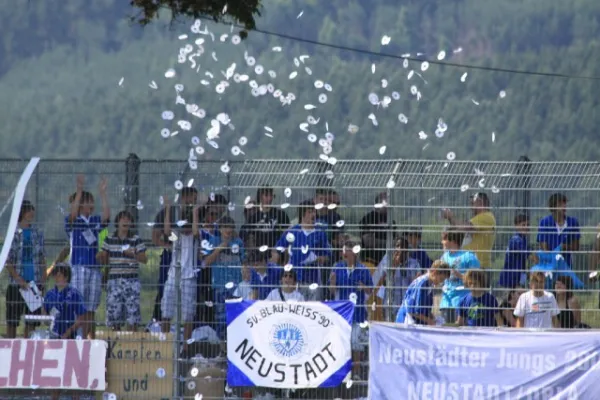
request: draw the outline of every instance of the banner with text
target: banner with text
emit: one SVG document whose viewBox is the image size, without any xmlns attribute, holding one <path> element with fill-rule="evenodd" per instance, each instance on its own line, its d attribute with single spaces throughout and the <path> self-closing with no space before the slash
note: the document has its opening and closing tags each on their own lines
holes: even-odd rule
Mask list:
<svg viewBox="0 0 600 400">
<path fill-rule="evenodd" d="M 381 400 L 402 398 L 407 400 L 484 399 L 537 399 L 568 400 L 596 398 L 600 392 L 600 381 L 596 371 L 600 371 L 600 335 L 593 331 L 547 331 L 435 328 L 375 323 L 370 326 L 370 351 L 369 398 Z"/>
<path fill-rule="evenodd" d="M 107 346 L 106 342 L 98 340 L 37 340 L 16 339 L 12 340 L 0 340 L 0 388 L 29 389 L 60 389 L 100 391 L 105 389 L 105 362 Z"/>
<path fill-rule="evenodd" d="M 230 386 L 255 386 L 275 388 L 303 388 L 332 387 L 340 385 L 351 369 L 351 334 L 354 304 L 349 301 L 325 302 L 308 302 L 236 301 L 227 303 L 227 344 L 228 366 L 227 381 Z"/>
</svg>

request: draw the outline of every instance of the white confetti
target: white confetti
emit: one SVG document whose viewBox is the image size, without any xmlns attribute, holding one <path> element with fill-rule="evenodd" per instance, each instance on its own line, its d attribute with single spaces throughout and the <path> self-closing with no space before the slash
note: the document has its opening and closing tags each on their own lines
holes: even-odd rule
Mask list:
<svg viewBox="0 0 600 400">
<path fill-rule="evenodd" d="M 303 11 L 302 11 L 297 15 L 296 19 L 298 19 L 303 15 Z"/>
<path fill-rule="evenodd" d="M 384 155 L 386 151 L 387 147 L 385 146 L 381 146 L 379 150 L 379 154 L 382 155 Z"/>
<path fill-rule="evenodd" d="M 426 140 L 428 136 L 424 131 L 420 131 L 418 135 L 419 135 L 419 139 L 424 140 Z"/>
<path fill-rule="evenodd" d="M 384 35 L 381 40 L 381 45 L 383 45 L 384 46 L 389 44 L 391 40 L 391 37 L 390 37 L 386 35 Z"/>
<path fill-rule="evenodd" d="M 492 132 L 492 142 L 495 142 L 496 137 L 495 132 Z"/>
<path fill-rule="evenodd" d="M 491 189 L 492 193 L 496 194 L 500 192 L 500 188 L 499 190 L 496 186 L 492 186 Z"/>
<path fill-rule="evenodd" d="M 118 85 L 121 86 L 122 86 L 124 81 L 124 77 L 120 77 L 122 78 L 120 79 Z"/>
<path fill-rule="evenodd" d="M 356 245 L 352 248 L 352 252 L 355 254 L 357 254 L 361 251 L 361 247 L 360 245 Z"/>
<path fill-rule="evenodd" d="M 461 75 L 460 81 L 464 83 L 466 81 L 468 74 L 466 71 L 462 76 Z"/>
<path fill-rule="evenodd" d="M 402 123 L 406 124 L 408 123 L 408 119 L 404 114 L 400 113 L 398 116 L 399 121 Z"/>
<path fill-rule="evenodd" d="M 453 152 L 448 152 L 446 157 L 449 161 L 453 161 L 456 157 L 456 154 Z"/>
<path fill-rule="evenodd" d="M 163 111 L 162 115 L 161 115 L 163 120 L 172 120 L 174 117 L 174 113 L 171 111 Z"/>
<path fill-rule="evenodd" d="M 373 63 L 371 67 L 371 70 L 372 74 L 375 74 L 376 69 L 376 65 Z"/>
<path fill-rule="evenodd" d="M 165 377 L 166 373 L 164 368 L 158 368 L 156 372 L 156 376 L 161 379 Z"/>
<path fill-rule="evenodd" d="M 503 90 L 499 92 L 499 97 L 501 98 L 505 98 L 506 96 L 506 91 Z"/>
<path fill-rule="evenodd" d="M 224 163 L 220 168 L 221 172 L 225 173 L 229 173 L 230 171 L 230 165 L 229 167 L 228 163 Z"/>
<path fill-rule="evenodd" d="M 291 79 L 291 80 L 296 78 L 298 73 L 296 72 L 298 71 L 294 71 L 289 75 L 289 79 Z"/>
<path fill-rule="evenodd" d="M 176 76 L 176 72 L 173 68 L 169 69 L 165 72 L 165 77 L 170 79 Z"/>
<path fill-rule="evenodd" d="M 319 285 L 317 283 L 313 283 L 309 285 L 309 290 L 314 291 L 318 289 Z"/>
<path fill-rule="evenodd" d="M 437 59 L 440 61 L 444 60 L 446 56 L 446 52 L 444 51 L 440 51 L 437 56 Z"/>
<path fill-rule="evenodd" d="M 429 66 L 429 62 L 425 61 L 423 63 L 422 61 L 421 67 L 421 71 L 423 71 L 423 72 L 428 70 Z"/>
<path fill-rule="evenodd" d="M 468 190 L 469 189 L 469 185 L 467 184 L 463 184 L 460 189 L 461 189 L 461 192 L 464 192 Z"/>
<path fill-rule="evenodd" d="M 327 102 L 327 95 L 323 93 L 321 94 L 320 94 L 318 99 L 321 104 L 323 104 Z"/>
</svg>

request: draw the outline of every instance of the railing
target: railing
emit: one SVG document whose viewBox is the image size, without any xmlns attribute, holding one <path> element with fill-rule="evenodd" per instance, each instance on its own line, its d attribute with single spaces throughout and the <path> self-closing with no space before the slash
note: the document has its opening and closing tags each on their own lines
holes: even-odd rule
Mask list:
<svg viewBox="0 0 600 400">
<path fill-rule="evenodd" d="M 498 275 L 503 268 L 507 246 L 515 231 L 513 221 L 516 215 L 523 214 L 530 218 L 531 230 L 529 241 L 533 249 L 537 248 L 536 234 L 539 219 L 549 214 L 548 200 L 553 193 L 562 193 L 568 198 L 567 215 L 578 218 L 581 234 L 580 247 L 573 251 L 572 268 L 585 285 L 583 289 L 574 291 L 581 304 L 581 322 L 593 328 L 600 327 L 598 308 L 599 286 L 588 277 L 597 267 L 596 245 L 600 215 L 600 163 L 568 162 L 533 162 L 525 158 L 512 162 L 400 160 L 361 160 L 329 162 L 304 160 L 251 160 L 227 163 L 228 168 L 223 169 L 224 162 L 202 161 L 195 165 L 173 160 L 139 160 L 134 154 L 126 160 L 42 160 L 29 183 L 25 197 L 36 207 L 35 222 L 44 232 L 48 265 L 68 243 L 63 221 L 69 209 L 68 196 L 75 191 L 76 175 L 86 175 L 86 188 L 96 196 L 95 214 L 101 213 L 97 187 L 102 175 L 109 181 L 109 200 L 112 218 L 121 210 L 129 210 L 138 222 L 136 228 L 148 249 L 148 263 L 140 269 L 142 330 L 147 327 L 158 332 L 158 327 L 152 327 L 161 251 L 152 244 L 155 216 L 161 208 L 160 197 L 165 196 L 173 201 L 178 192 L 175 182 L 198 189 L 198 203 L 204 203 L 220 193 L 228 202 L 216 211 L 233 217 L 239 231 L 244 222 L 244 214 L 249 198 L 256 202 L 257 188 L 268 186 L 274 189 L 273 207 L 290 204 L 285 210 L 293 223 L 297 218 L 296 205 L 309 198 L 325 204 L 337 203 L 335 210 L 343 221 L 343 233 L 361 243 L 361 218 L 376 207 L 378 195 L 384 192 L 389 213 L 380 221 L 386 230 L 400 235 L 417 227 L 422 233 L 421 246 L 433 260 L 442 254 L 441 233 L 450 222 L 441 219 L 440 211 L 445 208 L 452 209 L 459 220 L 469 220 L 471 216 L 470 201 L 475 193 L 485 192 L 491 201 L 490 209 L 496 218 L 495 239 L 491 252 L 491 286 L 499 297 L 505 295 L 497 290 Z M 224 390 L 241 396 L 246 390 L 225 387 L 224 379 L 226 364 L 221 345 L 204 341 L 194 342 L 190 351 L 204 357 L 173 363 L 181 345 L 172 346 L 174 336 L 143 333 L 117 335 L 104 325 L 106 296 L 104 292 L 97 316 L 97 338 L 109 341 L 108 376 L 108 393 L 116 393 L 118 398 L 169 398 L 173 396 L 194 397 L 196 393 L 203 394 L 203 399 L 221 398 Z M 26 162 L 22 160 L 0 160 L 2 183 L 0 187 L 0 225 L 7 227 L 11 208 L 9 200 Z M 286 394 L 317 399 L 366 397 L 367 362 L 351 388 L 322 389 Z M 151 356 L 141 364 L 127 358 L 143 344 Z M 394 252 L 395 236 L 385 234 L 386 245 L 380 250 Z M 4 271 L 0 285 L 1 295 L 5 299 L 8 276 Z M 202 324 L 211 325 L 213 317 L 205 305 Z M 6 321 L 6 302 L 0 303 L 0 321 Z M 399 305 L 388 299 L 381 307 L 394 310 Z M 315 189 L 327 189 L 328 196 L 316 196 Z M 176 320 L 171 332 L 179 332 L 183 326 Z M 343 242 L 337 241 L 331 245 L 339 253 Z M 394 318 L 393 313 L 383 312 L 383 319 Z M 388 277 L 387 285 L 390 289 L 394 284 Z M 23 335 L 23 321 L 17 334 Z M 108 231 L 113 232 L 115 228 L 112 222 Z M 326 281 L 320 286 L 326 290 Z"/>
</svg>

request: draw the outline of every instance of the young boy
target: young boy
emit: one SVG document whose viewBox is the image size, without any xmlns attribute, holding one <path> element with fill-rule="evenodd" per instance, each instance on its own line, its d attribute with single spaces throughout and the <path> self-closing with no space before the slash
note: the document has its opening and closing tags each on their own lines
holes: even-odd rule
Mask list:
<svg viewBox="0 0 600 400">
<path fill-rule="evenodd" d="M 291 270 L 289 271 L 284 271 L 281 280 L 281 287 L 273 289 L 268 295 L 265 300 L 268 301 L 285 301 L 283 302 L 292 301 L 302 302 L 306 300 L 303 295 L 297 290 L 297 275 L 295 270 Z"/>
<path fill-rule="evenodd" d="M 35 218 L 35 207 L 28 201 L 23 201 L 18 220 L 18 229 L 15 233 L 6 264 L 6 268 L 10 275 L 10 281 L 6 293 L 6 304 L 7 338 L 16 338 L 18 325 L 23 314 L 39 314 L 41 309 L 30 311 L 19 290 L 32 290 L 29 282 L 33 282 L 42 290 L 46 280 L 46 264 L 43 232 L 32 224 Z M 31 322 L 25 322 L 24 338 L 28 338 L 38 324 Z"/>
<path fill-rule="evenodd" d="M 87 311 L 87 322 L 84 326 L 88 330 L 83 334 L 89 339 L 95 339 L 95 313 L 101 301 L 101 292 L 102 276 L 101 267 L 97 265 L 96 256 L 98 249 L 98 235 L 110 222 L 110 211 L 107 196 L 107 181 L 104 177 L 100 182 L 99 189 L 102 207 L 102 216 L 94 215 L 94 198 L 92 194 L 84 190 L 85 178 L 80 174 L 77 178 L 77 189 L 71 207 L 70 213 L 65 220 L 65 229 L 70 238 L 71 252 L 72 286 L 82 294 L 85 302 L 84 306 Z"/>
<path fill-rule="evenodd" d="M 514 223 L 516 232 L 510 240 L 506 254 L 503 270 L 500 275 L 499 282 L 499 286 L 506 288 L 513 289 L 519 286 L 525 286 L 527 278 L 526 274 L 528 259 L 533 256 L 528 242 L 528 237 L 530 229 L 529 224 L 529 218 L 523 214 L 515 215 Z"/>
<path fill-rule="evenodd" d="M 193 223 L 182 226 L 180 231 L 176 234 L 171 229 L 171 215 L 172 209 L 167 195 L 163 196 L 165 209 L 164 230 L 165 236 L 169 238 L 173 234 L 177 235 L 170 240 L 173 244 L 171 267 L 169 267 L 167 280 L 165 283 L 164 292 L 161 302 L 161 312 L 163 320 L 162 330 L 167 334 L 170 330 L 170 322 L 176 312 L 177 290 L 181 290 L 181 317 L 184 327 L 183 357 L 187 357 L 188 344 L 187 340 L 192 337 L 194 317 L 196 313 L 197 295 L 197 289 L 196 270 L 198 253 L 197 238 L 199 233 L 198 224 L 198 206 L 193 211 Z M 176 280 L 176 270 L 180 266 L 180 285 L 177 289 Z"/>
<path fill-rule="evenodd" d="M 486 290 L 486 275 L 484 271 L 480 270 L 468 270 L 464 278 L 466 286 L 470 289 L 470 293 L 463 298 L 457 308 L 457 325 L 461 326 L 482 327 L 491 327 L 502 326 L 504 323 L 501 316 L 501 311 L 498 307 L 497 299 Z"/>
<path fill-rule="evenodd" d="M 64 339 L 75 339 L 79 328 L 85 324 L 85 319 L 87 311 L 84 305 L 84 300 L 80 292 L 70 285 L 71 277 L 71 268 L 65 264 L 56 264 L 52 272 L 52 276 L 56 286 L 46 294 L 44 301 L 43 314 L 54 316 L 54 320 L 51 330 L 55 336 Z"/>
<path fill-rule="evenodd" d="M 253 295 L 253 299 L 258 300 L 264 300 L 272 290 L 278 286 L 281 281 L 281 276 L 283 271 L 282 267 L 267 262 L 267 252 L 263 253 L 256 251 L 252 251 L 248 253 L 245 262 L 245 269 L 250 270 L 251 278 L 251 284 Z"/>
<path fill-rule="evenodd" d="M 360 324 L 367 320 L 367 310 L 365 302 L 372 294 L 373 290 L 373 282 L 369 271 L 366 266 L 360 263 L 358 255 L 353 252 L 353 248 L 358 244 L 348 239 L 344 244 L 342 251 L 343 261 L 336 264 L 329 278 L 329 289 L 335 300 L 348 300 L 353 293 L 356 295 L 356 304 L 352 326 L 351 339 L 353 366 L 353 376 L 360 377 L 360 367 L 368 337 L 367 332 L 360 327 Z"/>
<path fill-rule="evenodd" d="M 396 317 L 396 323 L 402 323 L 422 325 L 436 325 L 436 321 L 432 314 L 434 298 L 433 289 L 441 284 L 450 277 L 451 267 L 446 263 L 440 260 L 436 260 L 427 273 L 416 278 L 410 285 L 407 290 L 400 308 Z"/>
<path fill-rule="evenodd" d="M 410 257 L 417 260 L 422 268 L 427 271 L 431 266 L 433 262 L 425 250 L 421 248 L 422 233 L 421 229 L 417 227 L 413 227 L 408 229 L 404 236 L 408 242 L 411 248 Z"/>
<path fill-rule="evenodd" d="M 517 328 L 535 328 L 542 329 L 559 328 L 560 324 L 558 319 L 559 309 L 555 298 L 553 294 L 544 290 L 545 280 L 545 274 L 542 272 L 534 272 L 530 274 L 530 291 L 524 293 L 520 296 L 514 311 L 514 314 L 517 319 Z"/>
<path fill-rule="evenodd" d="M 127 211 L 120 211 L 115 218 L 116 231 L 113 235 L 105 238 L 101 251 L 97 254 L 97 259 L 100 265 L 109 265 L 107 287 L 106 310 L 106 324 L 114 330 L 119 330 L 126 322 L 128 331 L 136 331 L 138 326 L 141 322 L 140 302 L 141 288 L 139 277 L 139 264 L 147 263 L 146 249 L 145 245 L 139 236 L 133 234 L 131 227 L 134 222 L 132 214 Z"/>
<path fill-rule="evenodd" d="M 315 204 L 311 199 L 300 203 L 298 210 L 298 216 L 300 223 L 292 227 L 281 236 L 276 244 L 276 249 L 271 251 L 273 263 L 280 263 L 280 251 L 291 246 L 290 262 L 296 269 L 304 297 L 313 301 L 321 301 L 320 290 L 310 290 L 309 286 L 314 283 L 321 284 L 321 268 L 329 264 L 331 256 L 331 247 L 326 234 L 323 230 L 316 229 L 315 222 L 316 215 Z"/>
</svg>

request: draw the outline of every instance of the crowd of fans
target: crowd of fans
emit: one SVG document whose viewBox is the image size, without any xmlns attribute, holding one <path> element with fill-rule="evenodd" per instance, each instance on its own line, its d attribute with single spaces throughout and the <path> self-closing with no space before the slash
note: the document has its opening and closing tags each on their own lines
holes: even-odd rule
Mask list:
<svg viewBox="0 0 600 400">
<path fill-rule="evenodd" d="M 480 192 L 469 199 L 473 218 L 463 222 L 449 209 L 442 210 L 441 215 L 449 224 L 441 236 L 442 257 L 434 262 L 421 246 L 421 231 L 417 228 L 395 231 L 396 222 L 389 219 L 386 193 L 376 196 L 374 208 L 361 219 L 355 236 L 345 230 L 343 219 L 336 210 L 341 204 L 340 196 L 332 189 L 317 189 L 314 197 L 298 204 L 295 224 L 286 211 L 276 206 L 274 189 L 265 186 L 258 189 L 255 199 L 244 204 L 244 220 L 239 229 L 227 211 L 228 200 L 223 195 L 215 194 L 204 204 L 198 205 L 198 191 L 192 187 L 183 187 L 173 205 L 167 195 L 163 197 L 164 207 L 156 216 L 152 230 L 152 245 L 161 250 L 158 286 L 152 318 L 168 333 L 179 303 L 184 326 L 183 357 L 188 357 L 188 340 L 197 326 L 210 326 L 222 340 L 226 334 L 225 300 L 229 298 L 282 301 L 321 301 L 350 299 L 356 303 L 352 336 L 353 358 L 360 361 L 366 342 L 365 321 L 395 320 L 399 322 L 434 325 L 443 323 L 473 326 L 554 327 L 583 327 L 579 302 L 573 292 L 574 283 L 570 275 L 556 274 L 549 287 L 547 274 L 530 270 L 539 260 L 529 243 L 530 221 L 525 214 L 514 218 L 515 234 L 509 241 L 503 269 L 498 277 L 492 273 L 492 252 L 496 238 L 496 223 L 487 194 Z M 107 196 L 107 181 L 102 179 L 99 188 L 101 215 L 95 214 L 95 197 L 85 189 L 85 178 L 79 175 L 75 192 L 70 197 L 70 210 L 64 221 L 70 244 L 47 270 L 42 230 L 33 225 L 35 209 L 33 204 L 24 200 L 6 266 L 11 279 L 6 292 L 7 337 L 15 338 L 22 315 L 40 313 L 54 316 L 52 333 L 61 338 L 95 337 L 95 320 L 104 287 L 106 291 L 106 323 L 111 329 L 135 331 L 142 325 L 140 302 L 142 289 L 139 277 L 140 267 L 147 262 L 146 245 L 135 232 L 136 222 L 129 211 L 119 211 L 109 229 L 111 213 Z M 580 233 L 578 220 L 566 214 L 567 197 L 556 193 L 548 199 L 550 214 L 540 220 L 536 239 L 541 251 L 559 253 L 567 267 L 572 265 L 572 252 L 579 251 Z M 35 285 L 44 293 L 49 275 L 57 285 L 46 292 L 44 306 L 32 313 L 22 295 Z M 441 286 L 440 317 L 434 318 L 432 313 L 434 286 Z M 24 335 L 29 336 L 35 327 L 35 322 L 26 321 Z M 391 242 L 394 250 L 386 252 Z"/>
</svg>

